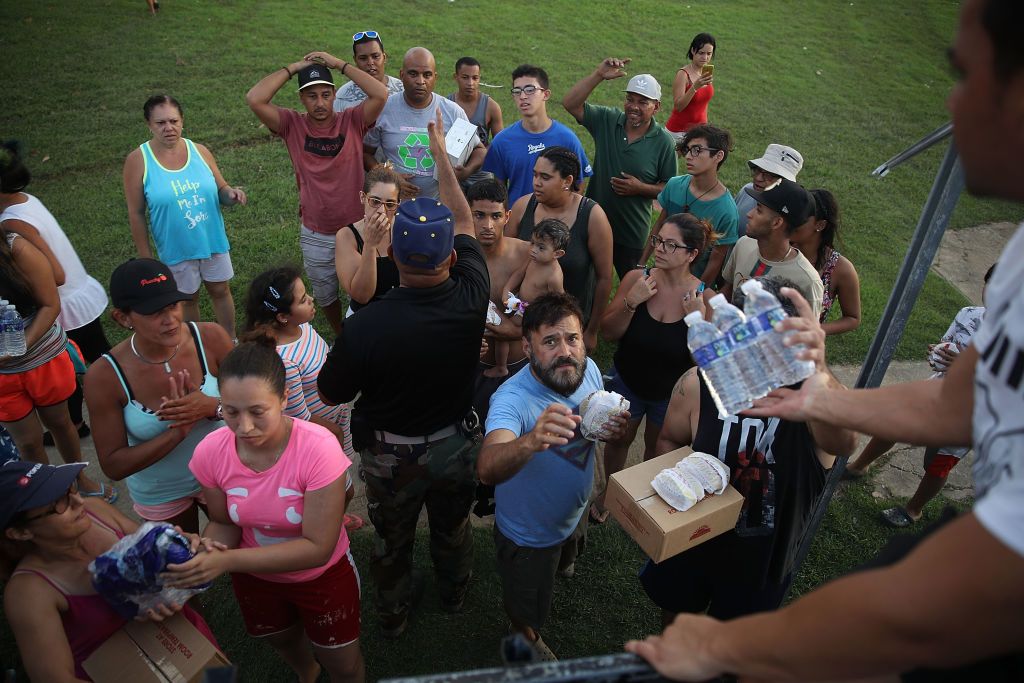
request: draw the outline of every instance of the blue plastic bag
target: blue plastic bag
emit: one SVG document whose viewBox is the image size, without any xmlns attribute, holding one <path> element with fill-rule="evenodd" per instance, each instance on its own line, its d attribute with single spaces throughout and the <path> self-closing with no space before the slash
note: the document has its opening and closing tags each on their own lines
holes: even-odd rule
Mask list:
<svg viewBox="0 0 1024 683">
<path fill-rule="evenodd" d="M 207 589 L 210 583 L 186 589 L 164 587 L 160 577 L 169 564 L 180 564 L 188 561 L 195 555 L 190 551 L 188 539 L 165 522 L 146 522 L 135 532 L 119 540 L 111 549 L 97 557 L 89 566 L 94 588 L 120 616 L 130 619 L 147 610 L 162 604 L 183 604 L 192 596 Z"/>
</svg>

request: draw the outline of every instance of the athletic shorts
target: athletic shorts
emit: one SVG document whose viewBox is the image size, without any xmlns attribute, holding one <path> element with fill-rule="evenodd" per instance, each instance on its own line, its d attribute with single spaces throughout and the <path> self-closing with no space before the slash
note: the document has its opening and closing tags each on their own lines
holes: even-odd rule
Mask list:
<svg viewBox="0 0 1024 683">
<path fill-rule="evenodd" d="M 318 577 L 308 581 L 293 583 L 269 581 L 250 574 L 231 573 L 233 587 L 248 633 L 254 637 L 264 637 L 285 631 L 300 622 L 308 638 L 317 647 L 332 649 L 348 645 L 356 641 L 360 634 L 360 580 L 350 550 L 335 564 Z"/>
<path fill-rule="evenodd" d="M 606 382 L 606 390 L 618 393 L 629 401 L 630 420 L 634 422 L 638 421 L 646 415 L 648 422 L 663 426 L 670 398 L 657 401 L 651 401 L 643 399 L 636 395 L 625 383 L 613 365 L 611 372 L 611 379 Z"/>
<path fill-rule="evenodd" d="M 304 268 L 309 278 L 315 301 L 321 306 L 328 306 L 338 301 L 340 284 L 337 274 L 335 259 L 335 235 L 315 232 L 303 225 L 300 229 L 300 237 L 299 242 L 303 257 Z"/>
<path fill-rule="evenodd" d="M 202 492 L 198 492 L 164 503 L 153 505 L 144 505 L 133 502 L 133 510 L 143 519 L 149 521 L 163 521 L 171 519 L 191 508 L 195 503 L 205 506 L 206 502 Z"/>
<path fill-rule="evenodd" d="M 74 393 L 76 386 L 76 378 L 73 364 L 67 352 L 63 350 L 59 355 L 42 365 L 31 370 L 15 374 L 0 374 L 0 422 L 17 422 L 27 417 L 38 407 L 48 407 L 65 401 Z"/>
<path fill-rule="evenodd" d="M 951 471 L 969 449 L 967 448 L 950 448 L 946 450 L 964 450 L 963 454 L 958 454 L 947 452 L 937 452 L 933 453 L 929 450 L 926 450 L 923 462 L 924 469 L 926 474 L 935 477 L 945 479 Z"/>
<path fill-rule="evenodd" d="M 214 254 L 205 259 L 193 259 L 184 261 L 168 266 L 175 278 L 179 291 L 185 294 L 194 295 L 199 289 L 203 282 L 221 283 L 229 281 L 234 275 L 233 267 L 229 253 Z"/>
</svg>

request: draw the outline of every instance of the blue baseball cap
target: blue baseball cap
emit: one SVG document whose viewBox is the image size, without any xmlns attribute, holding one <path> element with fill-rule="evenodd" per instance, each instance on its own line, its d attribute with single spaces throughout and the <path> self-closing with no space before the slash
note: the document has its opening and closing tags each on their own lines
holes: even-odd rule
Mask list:
<svg viewBox="0 0 1024 683">
<path fill-rule="evenodd" d="M 431 270 L 448 261 L 454 248 L 454 224 L 452 212 L 443 204 L 437 200 L 417 197 L 400 204 L 395 219 L 392 235 L 392 249 L 395 260 L 407 266 Z"/>
<path fill-rule="evenodd" d="M 47 505 L 62 497 L 69 489 L 87 463 L 74 463 L 56 466 L 12 459 L 0 466 L 0 528 L 7 528 L 15 516 L 20 512 Z"/>
</svg>

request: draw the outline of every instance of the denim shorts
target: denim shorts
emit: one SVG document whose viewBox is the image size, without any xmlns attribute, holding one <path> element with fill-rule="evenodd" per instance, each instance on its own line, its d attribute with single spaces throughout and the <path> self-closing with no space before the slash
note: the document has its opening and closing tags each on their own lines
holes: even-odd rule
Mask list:
<svg viewBox="0 0 1024 683">
<path fill-rule="evenodd" d="M 625 383 L 614 366 L 610 370 L 611 377 L 606 383 L 606 390 L 618 393 L 628 400 L 630 404 L 629 410 L 631 417 L 631 421 L 638 421 L 646 415 L 649 423 L 660 425 L 664 424 L 670 398 L 657 401 L 646 400 L 636 395 Z"/>
</svg>

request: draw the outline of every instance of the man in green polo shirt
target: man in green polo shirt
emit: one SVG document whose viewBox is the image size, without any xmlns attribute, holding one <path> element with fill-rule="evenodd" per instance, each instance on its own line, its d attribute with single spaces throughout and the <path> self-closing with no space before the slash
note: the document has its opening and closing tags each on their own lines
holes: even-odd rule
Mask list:
<svg viewBox="0 0 1024 683">
<path fill-rule="evenodd" d="M 589 104 L 586 100 L 601 81 L 623 77 L 629 59 L 607 58 L 591 73 L 573 86 L 562 100 L 563 107 L 592 134 L 596 148 L 593 173 L 585 194 L 600 204 L 608 216 L 613 232 L 613 264 L 620 279 L 639 263 L 650 225 L 652 201 L 678 171 L 672 137 L 653 118 L 660 109 L 661 87 L 651 74 L 640 74 L 628 80 L 624 109 Z"/>
</svg>

